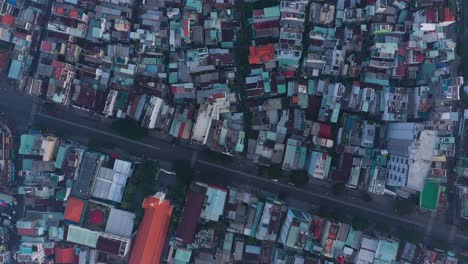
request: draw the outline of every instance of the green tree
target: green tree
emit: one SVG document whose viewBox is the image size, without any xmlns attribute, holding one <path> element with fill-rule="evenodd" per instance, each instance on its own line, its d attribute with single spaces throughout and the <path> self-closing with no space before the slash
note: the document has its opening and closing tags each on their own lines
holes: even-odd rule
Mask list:
<svg viewBox="0 0 468 264">
<path fill-rule="evenodd" d="M 180 184 L 185 185 L 189 184 L 191 180 L 193 175 L 192 170 L 190 163 L 190 161 L 186 160 L 177 160 L 173 162 L 172 167 L 173 170 L 176 174 L 177 180 L 178 180 Z"/>
<path fill-rule="evenodd" d="M 386 233 L 390 231 L 390 228 L 386 223 L 382 222 L 377 222 L 375 226 L 376 231 L 380 232 L 381 233 Z"/>
<path fill-rule="evenodd" d="M 358 217 L 354 217 L 352 221 L 352 226 L 354 230 L 360 230 L 358 231 L 364 230 L 368 228 L 369 224 L 368 220 L 366 218 Z"/>
<path fill-rule="evenodd" d="M 460 228 L 464 234 L 464 235 L 468 236 L 468 221 L 463 221 L 460 226 Z M 467 250 L 468 252 L 468 247 Z"/>
<path fill-rule="evenodd" d="M 405 228 L 400 230 L 399 236 L 401 240 L 416 244 L 420 243 L 423 239 L 423 235 L 420 233 L 412 229 L 407 229 Z"/>
<path fill-rule="evenodd" d="M 48 113 L 50 113 L 55 112 L 56 108 L 56 104 L 51 102 L 45 102 L 43 105 L 44 110 Z"/>
<path fill-rule="evenodd" d="M 394 208 L 396 213 L 400 215 L 406 215 L 410 214 L 414 212 L 416 206 L 414 203 L 414 202 L 409 199 L 396 199 L 394 203 Z"/>
<path fill-rule="evenodd" d="M 146 160 L 141 164 L 136 167 L 134 172 L 132 176 L 127 183 L 126 188 L 124 192 L 123 202 L 120 204 L 121 208 L 134 210 L 136 214 L 136 218 L 135 222 L 138 223 L 142 220 L 144 210 L 140 207 L 144 199 L 149 196 L 154 195 L 155 191 L 155 177 L 156 173 L 159 168 L 159 164 L 155 161 L 150 160 Z"/>
<path fill-rule="evenodd" d="M 332 193 L 336 196 L 341 196 L 345 194 L 346 188 L 344 183 L 335 183 L 332 187 Z"/>
<path fill-rule="evenodd" d="M 273 179 L 278 179 L 282 177 L 282 171 L 280 167 L 278 166 L 260 166 L 262 165 L 258 166 L 258 174 L 266 178 Z"/>
<path fill-rule="evenodd" d="M 232 157 L 228 155 L 215 151 L 209 149 L 205 149 L 202 151 L 202 155 L 206 158 L 217 163 L 223 164 L 226 165 L 231 163 L 232 161 Z"/>
<path fill-rule="evenodd" d="M 126 201 L 122 201 L 121 206 L 121 208 L 125 209 L 129 209 L 129 203 Z"/>
<path fill-rule="evenodd" d="M 329 218 L 334 221 L 343 223 L 348 222 L 348 220 L 346 216 L 343 212 L 339 211 L 336 211 L 334 210 L 329 213 Z"/>
<path fill-rule="evenodd" d="M 133 195 L 134 194 L 136 190 L 136 186 L 132 184 L 128 184 L 127 188 L 126 189 L 126 194 L 131 195 Z"/>
<path fill-rule="evenodd" d="M 367 202 L 371 202 L 373 199 L 373 198 L 370 194 L 366 192 L 362 192 L 362 196 L 361 196 L 363 200 Z"/>
<path fill-rule="evenodd" d="M 294 172 L 291 176 L 291 182 L 297 187 L 303 187 L 307 185 L 309 180 L 309 177 L 306 171 L 296 171 L 298 172 Z"/>
<path fill-rule="evenodd" d="M 112 123 L 111 129 L 116 133 L 121 136 L 134 140 L 140 140 L 144 138 L 148 133 L 148 129 L 142 127 L 136 120 L 130 119 L 121 119 L 119 118 L 115 120 Z"/>
<path fill-rule="evenodd" d="M 317 211 L 317 215 L 324 218 L 330 218 L 330 212 L 328 208 L 323 206 L 320 206 L 319 210 Z"/>
<path fill-rule="evenodd" d="M 272 179 L 278 179 L 282 178 L 283 174 L 283 173 L 282 169 L 278 166 L 270 166 L 269 169 L 269 177 Z"/>
</svg>

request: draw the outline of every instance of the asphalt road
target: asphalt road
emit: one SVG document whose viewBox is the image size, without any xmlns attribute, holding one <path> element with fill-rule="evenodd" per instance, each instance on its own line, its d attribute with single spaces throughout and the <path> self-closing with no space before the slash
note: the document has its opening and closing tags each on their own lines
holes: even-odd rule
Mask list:
<svg viewBox="0 0 468 264">
<path fill-rule="evenodd" d="M 52 116 L 38 112 L 35 117 L 35 123 L 40 125 L 40 127 L 45 127 L 54 130 L 60 130 L 67 138 L 74 137 L 86 139 L 93 139 L 97 140 L 105 145 L 111 145 L 137 155 L 157 159 L 173 161 L 179 159 L 191 159 L 194 151 L 188 147 L 182 147 L 163 140 L 152 137 L 148 137 L 140 142 L 132 140 L 113 134 L 108 127 L 93 120 L 89 120 L 80 116 L 70 115 L 70 117 L 66 119 L 56 116 Z"/>
<path fill-rule="evenodd" d="M 427 213 L 405 218 L 397 216 L 393 213 L 392 207 L 380 207 L 375 204 L 364 202 L 359 198 L 349 196 L 343 197 L 336 197 L 330 194 L 328 190 L 320 186 L 310 186 L 305 190 L 287 184 L 274 182 L 270 180 L 223 165 L 220 165 L 198 158 L 195 168 L 203 172 L 208 172 L 223 178 L 229 183 L 242 183 L 247 185 L 259 187 L 266 192 L 280 194 L 310 203 L 323 206 L 349 214 L 364 217 L 386 223 L 390 226 L 395 227 L 410 228 L 424 234 L 429 217 Z M 177 159 L 186 159 L 191 160 L 196 150 L 186 145 L 174 145 L 165 141 L 154 138 L 148 138 L 141 142 L 134 141 L 114 135 L 103 126 L 92 120 L 72 115 L 68 118 L 76 121 L 70 121 L 54 116 L 38 113 L 35 119 L 36 123 L 52 128 L 61 128 L 66 135 L 95 138 L 114 145 L 135 154 L 167 161 L 173 161 Z M 438 241 L 447 241 L 451 226 L 438 219 L 431 231 L 429 241 L 434 238 Z M 457 235 L 454 241 L 456 245 L 468 245 L 468 238 Z"/>
<path fill-rule="evenodd" d="M 258 177 L 254 174 L 241 171 L 238 166 L 242 166 L 241 162 L 231 167 L 217 164 L 198 158 L 197 151 L 200 146 L 185 144 L 176 144 L 153 137 L 149 137 L 139 143 L 116 135 L 111 132 L 106 124 L 72 112 L 64 111 L 58 111 L 52 115 L 40 111 L 40 107 L 33 107 L 34 102 L 31 98 L 22 96 L 12 90 L 0 90 L 0 111 L 8 118 L 14 121 L 17 127 L 24 128 L 30 126 L 31 122 L 53 131 L 60 131 L 68 138 L 74 138 L 86 140 L 91 138 L 139 156 L 143 156 L 170 162 L 179 159 L 191 160 L 196 163 L 195 168 L 203 172 L 208 172 L 224 178 L 228 183 L 244 184 L 248 186 L 253 186 L 269 193 L 281 194 L 303 202 L 327 207 L 331 209 L 338 210 L 350 215 L 356 215 L 380 222 L 385 222 L 390 226 L 417 230 L 424 234 L 429 217 L 423 214 L 405 218 L 397 216 L 393 213 L 391 207 L 381 207 L 377 204 L 364 202 L 360 199 L 352 196 L 336 197 L 330 194 L 327 188 L 317 185 L 308 186 L 307 189 L 300 189 L 290 185 Z M 451 227 L 438 218 L 431 231 L 428 240 L 447 241 Z M 453 242 L 457 248 L 468 244 L 468 237 L 463 236 L 458 233 Z"/>
</svg>

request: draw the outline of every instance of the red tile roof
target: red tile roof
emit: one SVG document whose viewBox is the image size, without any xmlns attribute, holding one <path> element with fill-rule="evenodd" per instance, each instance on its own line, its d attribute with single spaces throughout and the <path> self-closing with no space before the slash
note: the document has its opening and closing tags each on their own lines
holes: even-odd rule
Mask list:
<svg viewBox="0 0 468 264">
<path fill-rule="evenodd" d="M 398 49 L 398 55 L 404 57 L 406 57 L 407 53 L 407 51 L 406 47 L 402 46 L 401 45 Z"/>
<path fill-rule="evenodd" d="M 11 15 L 3 15 L 5 16 L 1 16 L 1 23 L 5 25 L 12 26 L 14 25 L 15 21 L 15 17 Z"/>
<path fill-rule="evenodd" d="M 260 46 L 250 46 L 249 49 L 249 64 L 256 64 L 262 62 L 266 62 L 272 60 L 275 53 L 274 45 L 272 44 L 266 44 L 268 45 Z"/>
<path fill-rule="evenodd" d="M 343 156 L 342 161 L 341 168 L 335 172 L 332 176 L 332 179 L 339 182 L 347 182 L 350 176 L 352 167 L 353 165 L 353 160 L 354 156 L 352 154 L 346 153 Z"/>
<path fill-rule="evenodd" d="M 74 257 L 73 264 L 80 264 L 80 255 L 75 255 Z M 84 261 L 87 261 L 85 258 Z"/>
<path fill-rule="evenodd" d="M 331 139 L 332 135 L 331 128 L 331 126 L 326 124 L 320 124 L 320 127 L 318 135 L 321 138 Z"/>
<path fill-rule="evenodd" d="M 322 231 L 323 220 L 321 218 L 314 221 L 313 237 L 317 240 L 320 239 Z"/>
<path fill-rule="evenodd" d="M 280 26 L 279 21 L 280 20 L 275 20 L 273 21 L 266 21 L 258 22 L 254 24 L 254 28 L 255 30 L 264 29 L 275 28 Z"/>
<path fill-rule="evenodd" d="M 183 22 L 183 36 L 186 37 L 190 36 L 190 20 L 188 19 L 184 19 Z"/>
<path fill-rule="evenodd" d="M 10 54 L 8 50 L 0 50 L 0 69 L 4 70 L 8 69 L 9 61 L 10 58 Z"/>
<path fill-rule="evenodd" d="M 56 12 L 56 13 L 61 15 L 64 14 L 64 8 L 62 7 L 57 7 Z"/>
<path fill-rule="evenodd" d="M 187 196 L 186 200 L 186 204 L 182 213 L 180 222 L 177 229 L 176 234 L 177 239 L 181 240 L 185 244 L 192 244 L 193 240 L 195 234 L 198 221 L 200 217 L 204 202 L 206 193 L 206 188 L 202 186 L 197 185 L 193 185 L 190 189 Z"/>
<path fill-rule="evenodd" d="M 51 248 L 44 248 L 44 253 L 47 257 L 48 256 L 55 254 L 55 251 L 53 247 Z"/>
<path fill-rule="evenodd" d="M 67 204 L 64 215 L 64 219 L 75 223 L 81 223 L 81 221 L 83 213 L 85 207 L 85 203 L 84 201 L 77 198 L 71 197 L 70 197 Z"/>
<path fill-rule="evenodd" d="M 17 234 L 21 236 L 38 236 L 38 234 L 37 229 L 33 228 L 17 228 Z"/>
<path fill-rule="evenodd" d="M 400 63 L 397 67 L 395 71 L 395 77 L 402 77 L 406 76 L 407 69 L 407 65 L 404 63 Z"/>
<path fill-rule="evenodd" d="M 440 10 L 439 11 L 439 22 L 442 22 L 455 21 L 456 19 L 455 15 L 451 13 L 450 8 L 447 7 Z"/>
<path fill-rule="evenodd" d="M 73 246 L 72 248 L 55 248 L 55 263 L 60 264 L 68 264 L 73 263 L 75 252 Z"/>
<path fill-rule="evenodd" d="M 79 14 L 77 10 L 74 9 L 70 11 L 70 16 L 75 18 L 79 16 Z"/>
<path fill-rule="evenodd" d="M 256 18 L 262 17 L 264 13 L 263 10 L 264 9 L 260 9 L 258 10 L 253 10 L 253 17 L 258 17 Z"/>
<path fill-rule="evenodd" d="M 173 207 L 169 201 L 160 199 L 153 196 L 145 199 L 142 206 L 146 210 L 141 224 L 139 228 L 130 259 L 129 264 L 159 264 L 164 246 Z"/>
<path fill-rule="evenodd" d="M 427 9 L 425 12 L 426 16 L 426 19 L 428 23 L 437 23 L 438 21 L 436 19 L 436 11 L 433 9 Z"/>
<path fill-rule="evenodd" d="M 287 78 L 291 78 L 294 77 L 295 73 L 295 71 L 291 70 L 287 71 L 284 71 L 282 74 L 283 76 Z"/>
<path fill-rule="evenodd" d="M 295 105 L 296 104 L 299 102 L 299 99 L 297 95 L 295 96 L 293 96 L 292 101 Z"/>
<path fill-rule="evenodd" d="M 345 264 L 346 262 L 346 258 L 343 256 L 339 256 L 337 259 L 337 263 L 340 264 Z"/>
<path fill-rule="evenodd" d="M 52 43 L 47 41 L 42 41 L 41 44 L 41 51 L 50 52 L 52 51 Z"/>
</svg>

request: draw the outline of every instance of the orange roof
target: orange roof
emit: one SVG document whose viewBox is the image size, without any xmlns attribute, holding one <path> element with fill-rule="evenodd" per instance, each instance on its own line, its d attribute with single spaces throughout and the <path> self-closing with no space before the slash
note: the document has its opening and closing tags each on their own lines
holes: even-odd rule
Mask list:
<svg viewBox="0 0 468 264">
<path fill-rule="evenodd" d="M 250 46 L 249 49 L 249 64 L 256 64 L 262 62 L 266 62 L 272 60 L 275 53 L 274 45 L 272 44 L 266 44 L 268 45 L 260 46 Z"/>
<path fill-rule="evenodd" d="M 130 259 L 129 264 L 159 264 L 164 246 L 173 207 L 169 201 L 160 199 L 156 197 L 152 196 L 145 199 L 142 206 L 146 210 L 141 224 L 139 228 Z"/>
<path fill-rule="evenodd" d="M 71 197 L 70 197 L 67 204 L 64 215 L 64 219 L 75 223 L 81 223 L 82 216 L 84 209 L 85 205 L 84 201 L 77 198 Z"/>
<path fill-rule="evenodd" d="M 64 8 L 63 7 L 59 7 L 56 9 L 56 13 L 62 15 L 63 15 L 64 11 Z"/>
<path fill-rule="evenodd" d="M 77 10 L 73 9 L 75 10 L 71 10 L 70 12 L 70 16 L 75 18 L 78 17 L 79 14 Z"/>
<path fill-rule="evenodd" d="M 75 252 L 74 253 L 74 248 L 55 248 L 55 263 L 60 264 L 66 264 L 73 263 Z"/>
</svg>

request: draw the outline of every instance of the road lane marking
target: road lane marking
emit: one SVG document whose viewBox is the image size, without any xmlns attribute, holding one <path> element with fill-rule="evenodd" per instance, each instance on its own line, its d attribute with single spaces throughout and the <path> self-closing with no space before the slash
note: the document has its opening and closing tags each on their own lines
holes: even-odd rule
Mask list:
<svg viewBox="0 0 468 264">
<path fill-rule="evenodd" d="M 57 121 L 74 126 L 78 127 L 98 133 L 115 138 L 125 141 L 130 142 L 134 144 L 150 148 L 156 150 L 161 150 L 160 148 L 152 145 L 147 144 L 133 140 L 120 136 L 114 134 L 89 127 L 66 120 L 60 118 L 54 117 L 40 113 L 37 113 L 36 115 L 53 120 Z"/>
<path fill-rule="evenodd" d="M 190 164 L 191 168 L 195 168 L 194 167 L 198 159 L 198 151 L 194 151 L 191 158 L 191 162 Z"/>
</svg>

